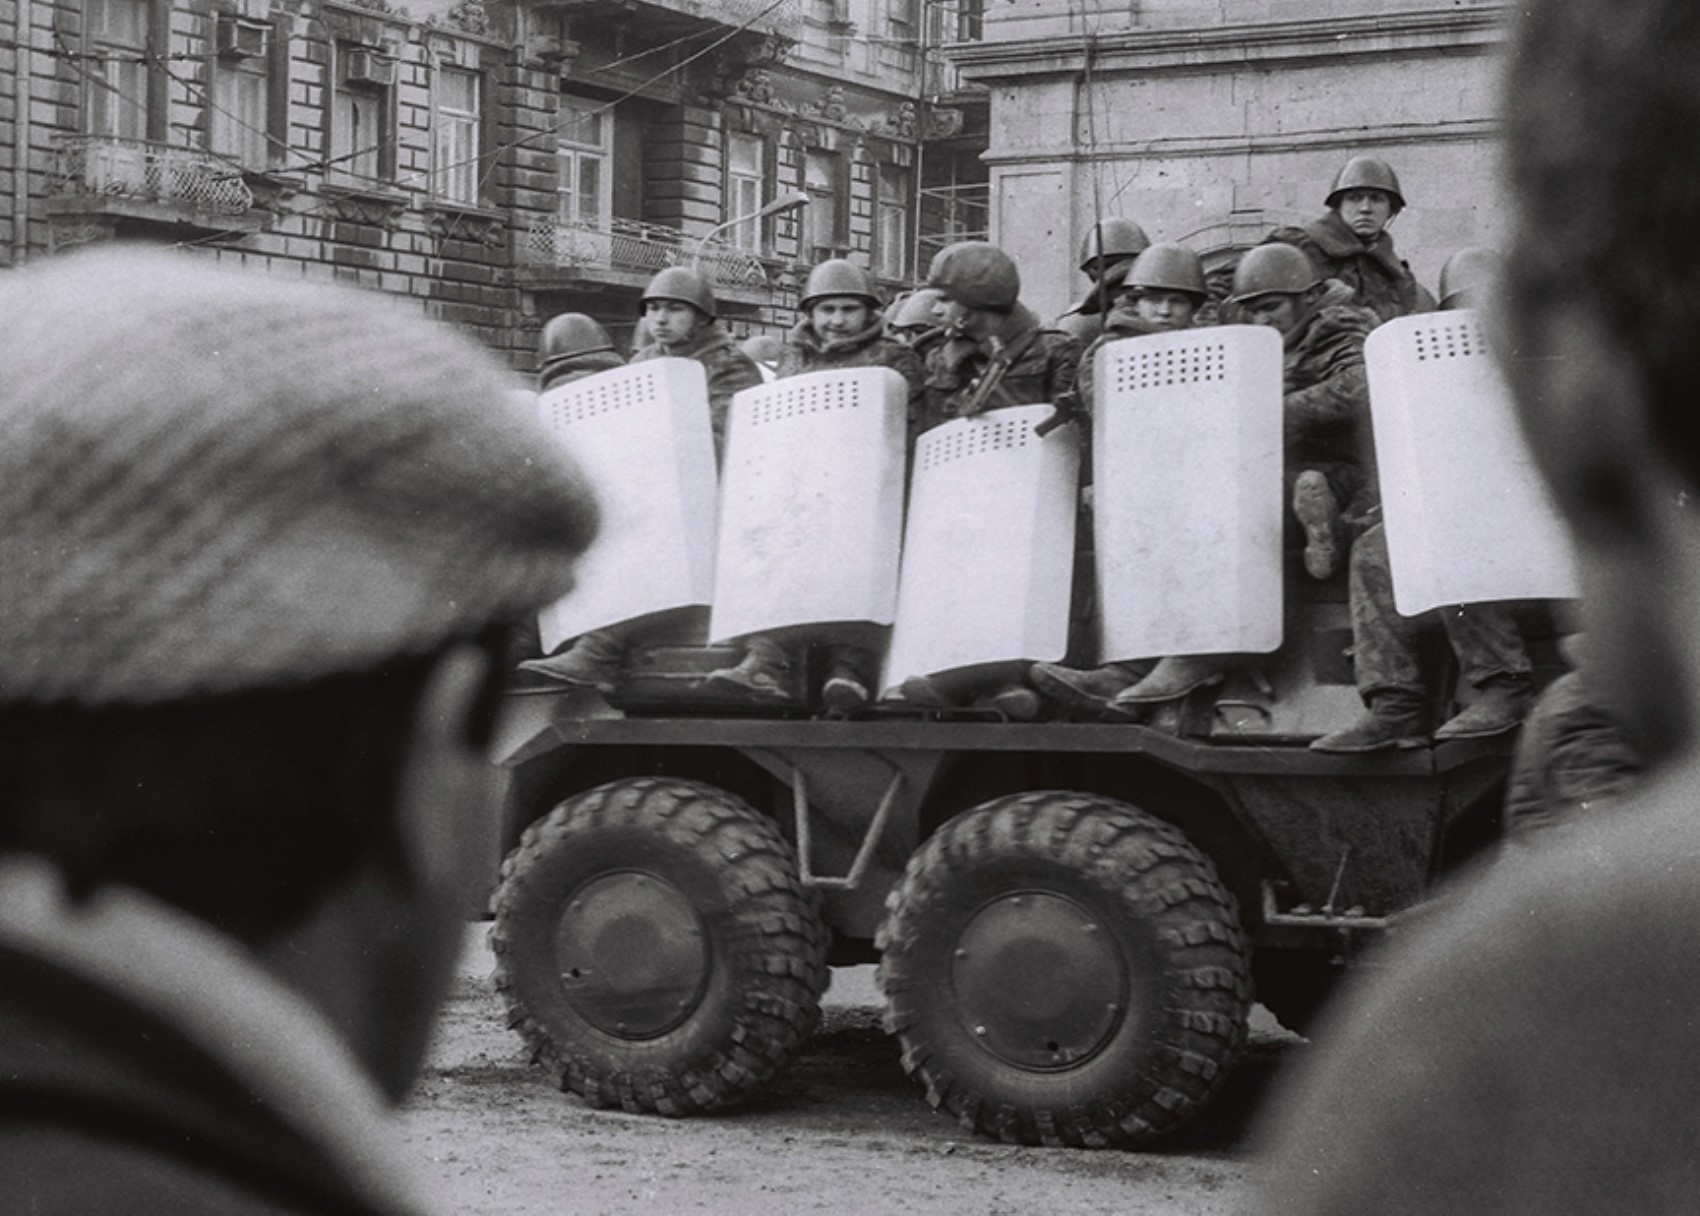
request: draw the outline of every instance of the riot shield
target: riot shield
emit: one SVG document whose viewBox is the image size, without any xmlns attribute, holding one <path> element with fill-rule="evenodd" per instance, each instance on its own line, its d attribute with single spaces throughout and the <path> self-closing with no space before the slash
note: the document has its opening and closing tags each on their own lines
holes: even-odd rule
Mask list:
<svg viewBox="0 0 1700 1216">
<path fill-rule="evenodd" d="M 758 632 L 846 621 L 891 624 L 895 606 L 903 509 L 907 386 L 902 376 L 887 367 L 865 367 L 789 377 L 736 393 L 729 413 L 710 637 L 718 641 Z"/>
<path fill-rule="evenodd" d="M 712 590 L 717 478 L 704 368 L 693 359 L 661 358 L 605 372 L 551 389 L 537 399 L 541 422 L 574 459 L 595 491 L 602 522 L 595 542 L 579 562 L 575 590 L 538 614 L 544 653 L 579 634 L 674 608 L 709 604 Z"/>
<path fill-rule="evenodd" d="M 1283 630 L 1282 345 L 1278 332 L 1267 327 L 1234 325 L 1123 339 L 1100 346 L 1094 362 L 1093 444 L 1095 557 L 1102 618 L 1100 659 L 1107 662 L 1170 655 L 1269 652 L 1280 648 Z"/>
<path fill-rule="evenodd" d="M 1373 331 L 1366 344 L 1366 365 L 1396 608 L 1411 616 L 1441 605 L 1529 598 L 1569 598 L 1578 594 L 1573 555 L 1566 535 L 1520 433 L 1509 394 L 1473 309 L 1396 318 Z"/>
<path fill-rule="evenodd" d="M 894 628 L 882 687 L 893 687 L 909 677 L 1010 660 L 1056 661 L 1067 647 L 1079 460 L 1076 428 L 1062 427 L 1041 439 L 1033 434 L 1034 423 L 1051 416 L 1050 405 L 1011 407 L 943 424 L 921 435 L 916 445 Z"/>
</svg>

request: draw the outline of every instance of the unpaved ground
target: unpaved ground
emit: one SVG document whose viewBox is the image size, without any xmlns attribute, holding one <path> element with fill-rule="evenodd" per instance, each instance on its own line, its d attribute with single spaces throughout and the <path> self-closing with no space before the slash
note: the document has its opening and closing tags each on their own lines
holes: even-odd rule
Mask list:
<svg viewBox="0 0 1700 1216">
<path fill-rule="evenodd" d="M 444 1210 L 471 1216 L 561 1216 L 566 1213 L 736 1213 L 740 1216 L 792 1216 L 808 1212 L 985 1216 L 1021 1213 L 1161 1213 L 1165 1216 L 1223 1216 L 1236 1211 L 1243 1184 L 1245 1126 L 1280 1061 L 1294 1053 L 1291 1037 L 1265 1029 L 1206 1116 L 1158 1154 L 1008 1147 L 966 1136 L 951 1120 L 933 1113 L 900 1067 L 894 1042 L 880 1031 L 869 967 L 839 973 L 821 1029 L 794 1066 L 759 1100 L 722 1116 L 679 1121 L 590 1109 L 530 1066 L 517 1037 L 508 1031 L 489 977 L 490 959 L 478 932 L 463 969 L 459 990 L 444 1019 L 430 1066 L 404 1113 L 404 1136 Z"/>
</svg>

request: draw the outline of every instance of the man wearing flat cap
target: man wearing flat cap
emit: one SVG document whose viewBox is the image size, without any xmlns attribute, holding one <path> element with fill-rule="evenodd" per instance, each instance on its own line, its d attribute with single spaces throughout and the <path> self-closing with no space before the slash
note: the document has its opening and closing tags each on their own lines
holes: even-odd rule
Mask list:
<svg viewBox="0 0 1700 1216">
<path fill-rule="evenodd" d="M 418 1213 L 430 1210 L 386 1144 L 390 1108 L 417 1071 L 452 965 L 491 819 L 482 799 L 506 626 L 569 590 L 573 561 L 595 532 L 595 508 L 567 461 L 508 398 L 505 378 L 472 343 L 365 294 L 216 270 L 187 256 L 94 253 L 53 260 L 0 278 L 0 726 L 0 1176 L 7 1206 L 38 1213 Z"/>
</svg>

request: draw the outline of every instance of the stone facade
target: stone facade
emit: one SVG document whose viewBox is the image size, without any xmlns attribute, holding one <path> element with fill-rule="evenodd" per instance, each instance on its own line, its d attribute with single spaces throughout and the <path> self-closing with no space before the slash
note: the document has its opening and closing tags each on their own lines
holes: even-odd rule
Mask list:
<svg viewBox="0 0 1700 1216">
<path fill-rule="evenodd" d="M 1497 175 L 1498 54 L 1503 40 L 1504 5 L 1467 1 L 1440 5 L 1431 0 L 1182 0 L 1134 5 L 1098 0 L 1012 0 L 988 10 L 982 42 L 951 52 L 964 76 L 987 86 L 991 97 L 989 144 L 992 232 L 1022 264 L 1027 300 L 1042 312 L 1057 313 L 1087 286 L 1073 256 L 1097 215 L 1133 217 L 1156 239 L 1180 240 L 1201 252 L 1208 265 L 1225 263 L 1276 226 L 1316 218 L 1336 170 L 1355 153 L 1377 154 L 1395 166 L 1410 205 L 1392 227 L 1398 246 L 1421 280 L 1433 287 L 1443 260 L 1458 247 L 1501 242 L 1506 224 Z"/>
<path fill-rule="evenodd" d="M 714 277 L 728 321 L 737 332 L 786 328 L 794 319 L 795 287 L 822 250 L 875 265 L 892 288 L 914 274 L 928 142 L 936 165 L 976 156 L 983 143 L 985 101 L 956 94 L 933 44 L 959 29 L 956 6 L 894 0 L 654 0 L 560 0 L 538 5 L 455 0 L 149 0 L 0 0 L 0 264 L 14 265 L 96 240 L 144 240 L 267 272 L 349 282 L 416 302 L 423 312 L 475 334 L 521 372 L 534 367 L 537 331 L 550 314 L 585 310 L 627 337 L 643 284 L 662 266 L 698 263 Z M 740 226 L 728 220 L 805 190 L 811 206 Z M 875 43 L 851 32 L 885 29 L 896 12 L 895 37 Z"/>
</svg>

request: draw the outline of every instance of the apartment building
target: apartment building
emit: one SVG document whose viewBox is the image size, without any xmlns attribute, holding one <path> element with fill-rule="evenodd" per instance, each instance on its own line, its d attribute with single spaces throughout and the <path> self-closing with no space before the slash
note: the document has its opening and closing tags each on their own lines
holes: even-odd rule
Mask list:
<svg viewBox="0 0 1700 1216">
<path fill-rule="evenodd" d="M 0 263 L 15 264 L 108 239 L 147 241 L 275 273 L 346 281 L 416 301 L 425 312 L 470 331 L 522 370 L 533 366 L 536 332 L 548 315 L 583 310 L 628 333 L 644 282 L 664 265 L 697 264 L 714 278 L 730 325 L 743 333 L 789 325 L 802 276 L 821 256 L 852 256 L 893 288 L 908 284 L 938 243 L 985 229 L 985 94 L 960 86 L 938 47 L 978 36 L 979 0 L 529 0 L 514 5 L 452 0 L 0 0 Z"/>
<path fill-rule="evenodd" d="M 1074 251 L 1099 215 L 1133 217 L 1156 239 L 1181 240 L 1202 254 L 1208 268 L 1224 268 L 1274 227 L 1316 218 L 1334 173 L 1352 154 L 1378 154 L 1396 167 L 1409 205 L 1393 225 L 1395 239 L 1420 279 L 1432 287 L 1445 257 L 1461 246 L 1502 242 L 1507 218 L 1497 169 L 1500 56 L 1510 6 L 1490 0 L 1005 0 L 987 8 L 980 39 L 949 51 L 964 79 L 985 86 L 991 103 L 985 160 L 990 180 L 990 229 L 1023 266 L 1025 296 L 1038 310 L 1053 314 L 1087 285 L 1060 250 Z"/>
</svg>

